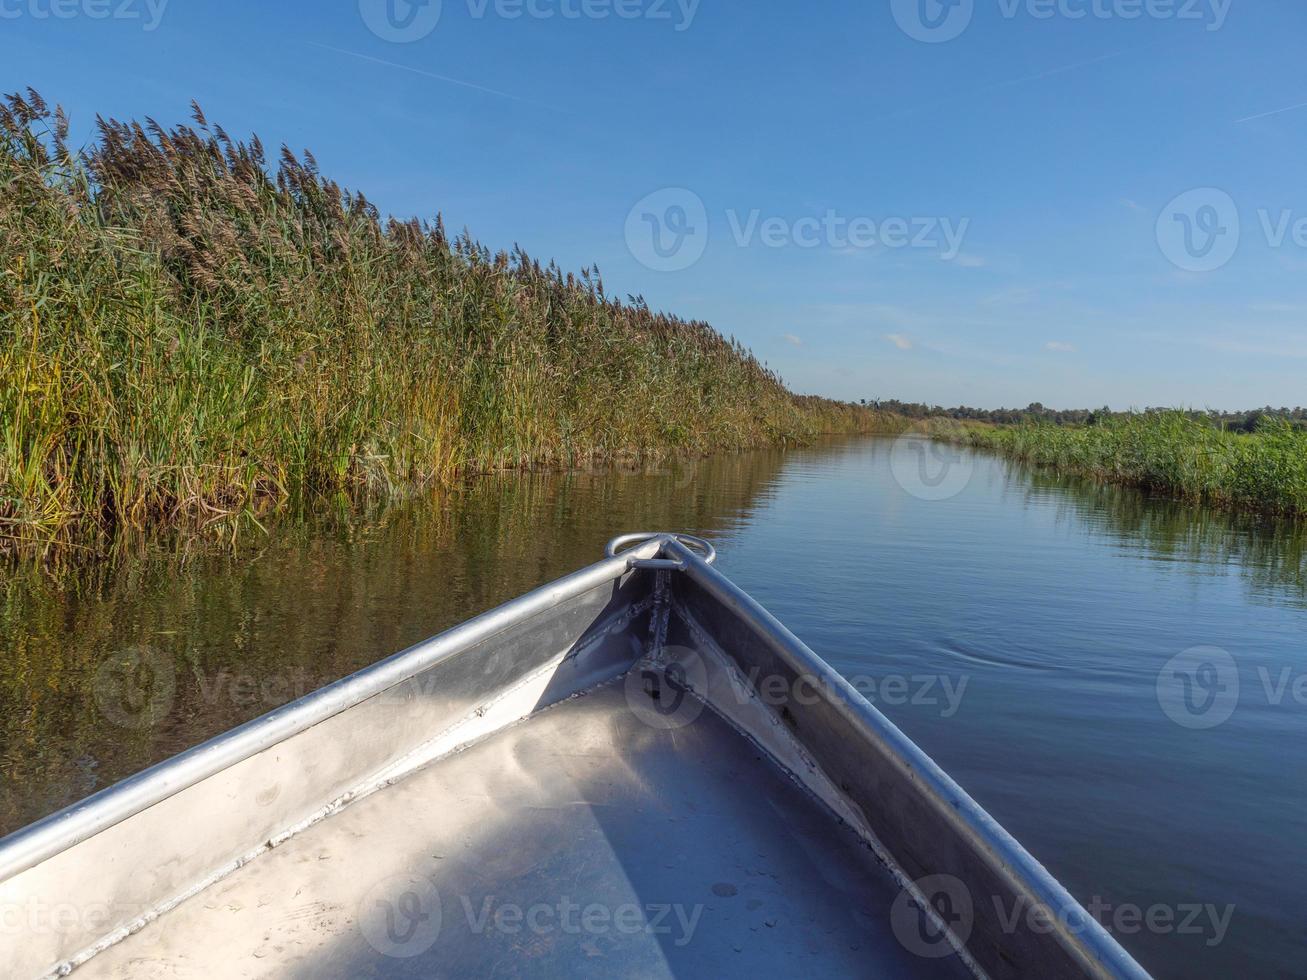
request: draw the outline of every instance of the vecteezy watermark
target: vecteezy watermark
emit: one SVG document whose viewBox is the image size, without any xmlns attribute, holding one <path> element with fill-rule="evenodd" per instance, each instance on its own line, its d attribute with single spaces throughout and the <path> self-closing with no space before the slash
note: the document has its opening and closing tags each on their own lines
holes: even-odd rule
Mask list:
<svg viewBox="0 0 1307 980">
<path fill-rule="evenodd" d="M 467 896 L 460 896 L 460 902 L 469 930 L 475 935 L 494 933 L 511 936 L 521 935 L 622 936 L 648 935 L 662 938 L 679 948 L 686 947 L 692 940 L 706 906 L 699 904 L 690 907 L 679 903 L 622 903 L 614 905 L 596 902 L 580 903 L 564 895 L 554 902 L 539 902 L 526 906 L 516 903 L 499 901 L 491 894 L 477 903 Z"/>
<path fill-rule="evenodd" d="M 160 26 L 169 0 L 0 0 L 0 20 L 30 19 L 39 21 L 84 19 L 97 20 L 133 21 L 140 23 L 144 31 L 152 32 Z"/>
<path fill-rule="evenodd" d="M 628 671 L 624 680 L 624 693 L 627 704 L 633 714 L 650 727 L 664 731 L 684 728 L 698 719 L 705 706 L 702 696 L 707 690 L 707 667 L 697 652 L 684 647 L 666 646 L 657 660 L 642 660 Z"/>
<path fill-rule="evenodd" d="M 316 675 L 301 666 L 287 671 L 261 675 L 233 672 L 225 669 L 197 678 L 199 700 L 206 705 L 225 703 L 241 709 L 258 709 L 271 710 L 305 696 L 338 679 L 332 675 Z"/>
<path fill-rule="evenodd" d="M 807 249 L 863 250 L 877 248 L 900 249 L 911 248 L 938 251 L 945 260 L 953 260 L 960 252 L 971 221 L 967 217 L 955 222 L 949 217 L 888 217 L 881 219 L 863 216 L 847 217 L 830 208 L 821 216 L 807 216 L 792 220 L 782 217 L 763 218 L 759 208 L 743 214 L 731 208 L 726 214 L 735 245 L 743 249 L 757 244 L 774 249 L 792 247 Z"/>
<path fill-rule="evenodd" d="M 823 702 L 838 702 L 846 697 L 846 683 L 871 704 L 890 707 L 912 706 L 936 709 L 942 718 L 951 718 L 960 710 L 971 676 L 932 673 L 875 675 L 857 674 L 841 678 L 814 673 L 770 674 L 755 666 L 715 685 L 716 697 L 732 699 L 740 705 L 750 702 L 777 709 L 810 707 Z M 628 671 L 623 685 L 629 709 L 648 725 L 661 730 L 680 729 L 692 724 L 704 710 L 709 689 L 709 669 L 700 653 L 684 647 L 668 645 L 657 659 L 641 661 Z"/>
<path fill-rule="evenodd" d="M 709 221 L 706 206 L 698 195 L 686 188 L 667 188 L 649 194 L 634 205 L 628 214 L 625 226 L 625 240 L 633 257 L 649 269 L 660 272 L 682 271 L 696 264 L 706 251 L 709 237 Z"/>
<path fill-rule="evenodd" d="M 894 19 L 903 32 L 913 39 L 927 43 L 940 43 L 952 40 L 960 35 L 969 25 L 974 15 L 975 0 L 891 0 L 891 8 Z"/>
<path fill-rule="evenodd" d="M 178 678 L 174 656 L 151 647 L 135 646 L 112 652 L 98 665 L 92 680 L 92 694 L 99 711 L 107 720 L 121 727 L 143 729 L 159 724 L 171 711 L 177 698 Z M 221 705 L 233 707 L 248 715 L 269 711 L 303 697 L 339 680 L 337 674 L 317 674 L 301 666 L 259 675 L 222 668 L 214 672 L 187 674 L 187 702 L 210 708 Z M 416 714 L 429 704 L 438 680 L 415 676 L 376 695 L 379 704 Z M 349 678 L 344 683 L 360 688 L 360 697 L 367 696 L 357 678 Z"/>
<path fill-rule="evenodd" d="M 1233 0 L 992 0 L 1000 17 L 1009 21 L 1021 18 L 1037 21 L 1068 20 L 1149 20 L 1199 23 L 1208 31 L 1219 31 L 1227 19 Z M 959 37 L 971 25 L 976 9 L 976 0 L 891 0 L 892 14 L 900 29 L 911 38 L 926 43 L 942 43 Z"/>
<path fill-rule="evenodd" d="M 857 673 L 843 678 L 855 691 L 873 705 L 892 707 L 911 706 L 936 708 L 941 718 L 951 718 L 959 711 L 971 676 L 927 673 L 909 675 L 893 674 L 878 676 Z M 792 676 L 767 675 L 754 666 L 745 675 L 759 702 L 772 707 L 781 708 L 791 704 L 804 707 L 839 699 L 838 682 L 829 677 L 800 674 Z"/>
<path fill-rule="evenodd" d="M 1216 188 L 1204 187 L 1185 192 L 1168 203 L 1157 219 L 1156 236 L 1158 244 L 1165 257 L 1180 269 L 1191 272 L 1209 272 L 1224 266 L 1234 256 L 1239 244 L 1241 228 L 1238 208 L 1230 194 Z"/>
<path fill-rule="evenodd" d="M 1307 707 L 1307 672 L 1295 672 L 1293 668 L 1283 666 L 1273 676 L 1271 670 L 1264 666 L 1258 666 L 1257 673 L 1262 690 L 1268 704 L 1276 708 L 1288 701 L 1297 706 Z"/>
<path fill-rule="evenodd" d="M 669 23 L 678 33 L 691 28 L 702 0 L 466 0 L 469 12 L 474 19 L 483 19 L 492 15 L 501 19 L 572 20 L 640 20 Z"/>
<path fill-rule="evenodd" d="M 638 20 L 669 23 L 677 33 L 688 30 L 696 17 L 701 0 L 466 0 L 467 15 L 474 20 L 484 20 L 491 17 L 511 21 L 524 19 L 541 20 Z M 365 23 L 372 32 L 383 40 L 398 43 L 411 43 L 429 36 L 439 24 L 442 13 L 442 0 L 359 0 L 359 9 Z"/>
<path fill-rule="evenodd" d="M 940 874 L 923 877 L 901 891 L 891 906 L 890 915 L 891 928 L 899 943 L 911 953 L 923 958 L 936 959 L 953 955 L 957 945 L 966 945 L 975 923 L 974 901 L 969 890 L 961 880 L 952 875 Z"/>
<path fill-rule="evenodd" d="M 1083 908 L 1089 918 L 1117 936 L 1129 936 L 1138 934 L 1203 936 L 1208 947 L 1218 946 L 1225 939 L 1235 908 L 1232 903 L 1221 907 L 1211 903 L 1156 903 L 1144 906 L 1134 903 L 1112 903 L 1095 895 Z M 991 896 L 994 911 L 1002 931 L 1011 934 L 1022 928 L 1036 934 L 1047 934 L 1059 929 L 1074 934 L 1084 930 L 1086 923 L 1073 907 L 1056 912 L 1046 905 L 1021 895 L 1005 902 L 1000 896 Z"/>
<path fill-rule="evenodd" d="M 974 458 L 970 452 L 954 443 L 932 439 L 920 433 L 908 432 L 897 438 L 893 443 L 890 454 L 890 469 L 895 480 L 902 489 L 912 496 L 922 500 L 934 502 L 950 499 L 962 493 L 970 483 L 974 470 Z"/>
<path fill-rule="evenodd" d="M 1021 894 L 975 896 L 963 881 L 951 874 L 926 875 L 904 887 L 890 908 L 890 925 L 900 945 L 917 956 L 930 959 L 950 956 L 959 945 L 964 947 L 983 919 L 988 931 L 1012 936 L 1021 933 L 1048 935 L 1058 932 L 1076 936 L 1099 925 L 1119 937 L 1139 934 L 1201 936 L 1209 948 L 1219 945 L 1227 935 L 1236 906 L 1229 904 L 1220 906 L 1210 903 L 1156 903 L 1145 906 L 1134 903 L 1112 903 L 1096 895 L 1083 908 L 1072 905 L 1056 909 Z"/>
<path fill-rule="evenodd" d="M 151 727 L 166 717 L 171 710 L 176 690 L 176 676 L 173 658 L 164 652 L 147 647 L 130 647 L 111 654 L 102 661 L 95 672 L 92 683 L 94 700 L 102 715 L 112 723 L 125 728 L 142 729 Z"/>
<path fill-rule="evenodd" d="M 1157 699 L 1164 713 L 1179 726 L 1196 730 L 1213 728 L 1225 723 L 1233 714 L 1239 701 L 1240 679 L 1237 664 L 1229 652 L 1217 647 L 1202 646 L 1189 649 L 1172 658 L 1159 673 L 1156 682 Z"/>
<path fill-rule="evenodd" d="M 971 219 L 930 216 L 850 216 L 829 208 L 823 214 L 798 217 L 766 216 L 761 209 L 740 210 L 732 208 L 724 211 L 724 221 L 736 248 L 793 248 L 809 250 L 823 248 L 844 252 L 879 248 L 935 250 L 944 260 L 953 260 L 960 254 Z M 638 262 L 657 272 L 684 271 L 701 259 L 709 242 L 710 222 L 707 208 L 700 196 L 685 188 L 664 188 L 641 199 L 627 214 L 625 236 L 629 251 Z"/>
<path fill-rule="evenodd" d="M 434 881 L 420 874 L 398 874 L 380 880 L 367 891 L 357 909 L 358 928 L 370 946 L 384 956 L 407 960 L 423 955 L 435 946 L 443 934 L 467 932 L 475 936 L 653 936 L 682 949 L 692 941 L 706 906 L 675 903 L 610 903 L 577 901 L 565 894 L 554 900 L 525 904 L 501 900 L 495 895 L 460 895 L 447 908 Z"/>
<path fill-rule="evenodd" d="M 443 6 L 442 0 L 359 0 L 359 12 L 364 22 L 371 32 L 383 40 L 394 43 L 411 43 L 422 40 L 435 30 L 441 18 Z"/>
<path fill-rule="evenodd" d="M 363 897 L 358 908 L 358 926 L 366 941 L 380 954 L 401 959 L 409 959 L 426 953 L 436 942 L 441 932 L 443 911 L 439 893 L 434 883 L 422 875 L 407 874 L 388 877 L 374 884 Z"/>
<path fill-rule="evenodd" d="M 73 902 L 48 902 L 34 896 L 30 896 L 21 901 L 0 903 L 0 935 L 64 935 L 78 933 L 101 934 L 115 922 L 128 921 L 144 910 L 131 906 L 113 906 L 100 902 L 80 904 Z"/>
<path fill-rule="evenodd" d="M 1200 646 L 1185 651 L 1169 660 L 1159 673 L 1156 682 L 1157 699 L 1162 710 L 1171 720 L 1185 728 L 1200 730 L 1218 727 L 1231 719 L 1239 704 L 1241 696 L 1273 708 L 1289 705 L 1307 708 L 1307 671 L 1286 666 L 1276 669 L 1263 665 L 1256 667 L 1257 686 L 1242 686 L 1238 664 L 1229 652 L 1218 647 Z"/>
<path fill-rule="evenodd" d="M 1177 267 L 1187 272 L 1209 272 L 1222 268 L 1234 257 L 1241 243 L 1247 223 L 1242 220 L 1239 206 L 1230 194 L 1217 188 L 1205 187 L 1186 191 L 1168 203 L 1159 216 L 1156 226 L 1157 241 L 1164 256 Z M 1279 249 L 1290 246 L 1307 251 L 1307 216 L 1288 208 L 1274 209 L 1264 207 L 1256 209 L 1256 221 L 1253 226 L 1266 248 Z"/>
</svg>

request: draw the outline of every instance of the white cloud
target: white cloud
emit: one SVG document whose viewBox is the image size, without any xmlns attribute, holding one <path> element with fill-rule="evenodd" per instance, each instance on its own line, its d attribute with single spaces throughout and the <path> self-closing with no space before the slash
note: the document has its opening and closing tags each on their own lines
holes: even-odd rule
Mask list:
<svg viewBox="0 0 1307 980">
<path fill-rule="evenodd" d="M 983 257 L 969 254 L 959 254 L 956 259 L 956 264 L 963 268 L 981 268 L 986 266 L 987 262 Z"/>
<path fill-rule="evenodd" d="M 862 256 L 878 256 L 884 254 L 886 250 L 874 242 L 871 246 L 864 246 L 846 245 L 833 248 L 832 251 L 837 255 L 857 257 Z"/>
<path fill-rule="evenodd" d="M 910 350 L 914 347 L 911 339 L 902 334 L 895 333 L 885 335 L 885 339 L 892 343 L 899 350 Z"/>
<path fill-rule="evenodd" d="M 783 334 L 783 339 L 788 343 L 796 347 L 800 347 L 803 346 L 803 342 L 801 338 L 796 335 L 791 333 Z"/>
<path fill-rule="evenodd" d="M 1077 289 L 1077 283 L 1063 280 L 1036 284 L 1013 286 L 979 298 L 979 302 L 986 305 L 1016 305 L 1030 303 L 1038 299 L 1042 299 L 1047 292 L 1068 292 Z"/>
<path fill-rule="evenodd" d="M 1070 343 L 1059 341 L 1051 341 L 1046 343 L 1044 349 L 1051 352 L 1068 353 L 1077 353 L 1077 348 Z"/>
</svg>

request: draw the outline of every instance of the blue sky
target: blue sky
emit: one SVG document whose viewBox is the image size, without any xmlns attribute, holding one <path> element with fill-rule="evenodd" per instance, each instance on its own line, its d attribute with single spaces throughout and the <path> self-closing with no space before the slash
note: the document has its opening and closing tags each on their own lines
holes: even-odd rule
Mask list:
<svg viewBox="0 0 1307 980">
<path fill-rule="evenodd" d="M 95 113 L 182 122 L 192 97 L 230 131 L 313 150 L 325 172 L 401 216 L 443 214 L 492 247 L 521 246 L 572 269 L 598 262 L 611 294 L 643 294 L 652 305 L 706 321 L 744 341 L 800 390 L 830 395 L 989 405 L 1244 407 L 1307 403 L 1307 76 L 1302 71 L 1307 5 L 1291 0 L 838 0 L 813 5 L 754 0 L 456 0 L 412 9 L 404 0 L 256 3 L 245 0 L 0 0 L 0 87 L 34 86 L 70 111 L 76 134 L 88 135 Z"/>
</svg>

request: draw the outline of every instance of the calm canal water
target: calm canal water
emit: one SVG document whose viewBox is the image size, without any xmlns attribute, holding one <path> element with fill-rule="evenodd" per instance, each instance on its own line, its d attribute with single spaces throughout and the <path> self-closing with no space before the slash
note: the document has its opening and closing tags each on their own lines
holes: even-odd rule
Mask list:
<svg viewBox="0 0 1307 980">
<path fill-rule="evenodd" d="M 1034 471 L 984 455 L 889 439 L 872 438 L 705 460 L 654 473 L 543 474 L 478 480 L 445 500 L 402 504 L 370 518 L 317 516 L 225 554 L 146 553 L 111 568 L 57 581 L 31 570 L 0 571 L 0 833 L 8 832 L 146 766 L 597 558 L 609 536 L 631 529 L 682 529 L 711 537 L 721 550 L 720 567 L 854 682 L 1005 825 L 1158 976 L 1307 976 L 1307 537 L 1303 528 L 1211 513 Z M 172 664 L 153 700 L 127 705 L 105 694 L 106 663 Z"/>
</svg>

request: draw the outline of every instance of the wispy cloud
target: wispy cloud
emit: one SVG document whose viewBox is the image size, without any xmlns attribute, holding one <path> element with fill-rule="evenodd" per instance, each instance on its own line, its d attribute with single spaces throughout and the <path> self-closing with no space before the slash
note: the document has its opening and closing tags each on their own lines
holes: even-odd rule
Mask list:
<svg viewBox="0 0 1307 980">
<path fill-rule="evenodd" d="M 1037 297 L 1041 291 L 1039 286 L 1013 286 L 985 296 L 981 297 L 978 302 L 984 305 L 998 305 L 1017 304 L 1029 302 Z"/>
<path fill-rule="evenodd" d="M 1245 123 L 1305 108 L 1307 108 L 1307 102 L 1302 102 L 1280 108 L 1248 116 L 1235 121 L 1236 125 Z"/>
<path fill-rule="evenodd" d="M 992 315 L 985 315 L 985 310 L 974 303 L 927 308 L 882 302 L 850 302 L 846 303 L 819 303 L 804 308 L 804 318 L 823 327 L 854 329 L 882 337 L 881 330 L 888 330 L 911 337 L 968 328 L 982 331 L 1003 328 L 1011 325 L 1011 314 L 1006 310 L 996 309 Z"/>
<path fill-rule="evenodd" d="M 1056 294 L 1074 291 L 1079 286 L 1076 282 L 1068 280 L 1013 285 L 981 297 L 978 302 L 984 305 L 997 306 L 1024 304 L 1037 300 L 1050 293 Z"/>
<path fill-rule="evenodd" d="M 803 340 L 795 334 L 789 333 L 783 334 L 783 339 L 788 343 L 796 347 L 803 347 Z"/>
<path fill-rule="evenodd" d="M 1277 302 L 1251 303 L 1248 308 L 1251 312 L 1262 313 L 1300 315 L 1307 314 L 1307 304 Z"/>
<path fill-rule="evenodd" d="M 1121 203 L 1126 207 L 1131 210 L 1139 212 L 1143 212 L 1147 210 L 1140 204 L 1132 199 L 1126 198 L 1122 198 Z"/>
<path fill-rule="evenodd" d="M 1261 356 L 1265 357 L 1298 359 L 1307 358 L 1307 344 L 1276 340 L 1260 341 L 1235 340 L 1222 338 L 1200 338 L 1195 342 L 1201 347 L 1223 353 Z"/>
<path fill-rule="evenodd" d="M 964 253 L 957 255 L 955 260 L 956 264 L 964 268 L 981 268 L 986 266 L 987 262 L 983 257 Z"/>
<path fill-rule="evenodd" d="M 316 42 L 308 41 L 308 45 L 360 60 L 406 72 L 452 85 L 514 101 L 560 112 L 566 111 L 556 106 L 544 103 L 461 79 L 443 75 L 400 63 L 390 61 L 350 50 Z"/>
<path fill-rule="evenodd" d="M 1074 345 L 1061 341 L 1050 341 L 1043 346 L 1046 351 L 1064 353 L 1076 353 L 1077 349 Z"/>
<path fill-rule="evenodd" d="M 1078 61 L 1059 66 L 1039 72 L 1020 76 L 1007 80 L 984 86 L 977 90 L 981 92 L 1026 84 L 1095 65 L 1118 58 L 1128 53 L 1134 49 L 1123 49 L 1092 58 Z"/>
<path fill-rule="evenodd" d="M 905 351 L 913 349 L 913 341 L 903 334 L 893 333 L 885 335 L 884 339 L 893 344 L 897 349 Z"/>
<path fill-rule="evenodd" d="M 1097 65 L 1123 56 L 1151 45 L 1143 45 L 1138 47 L 1119 50 L 1088 59 L 1053 67 L 1039 72 L 1018 76 L 969 89 L 965 94 L 972 97 L 1045 80 L 1066 73 Z M 955 105 L 958 101 L 956 96 L 918 105 L 906 107 L 888 114 L 875 121 L 886 121 L 942 107 Z"/>
</svg>

